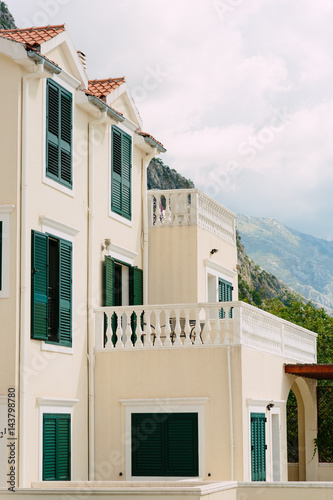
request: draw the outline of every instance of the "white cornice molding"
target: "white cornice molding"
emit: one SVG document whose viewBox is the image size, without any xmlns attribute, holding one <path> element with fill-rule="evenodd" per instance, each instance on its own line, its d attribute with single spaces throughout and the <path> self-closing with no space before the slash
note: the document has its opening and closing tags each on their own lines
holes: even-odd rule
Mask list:
<svg viewBox="0 0 333 500">
<path fill-rule="evenodd" d="M 258 399 L 247 398 L 246 403 L 247 401 L 247 406 L 266 406 L 271 403 L 275 404 L 273 405 L 279 407 L 284 406 L 285 402 L 284 400 L 280 400 Z"/>
<path fill-rule="evenodd" d="M 214 271 L 220 272 L 230 277 L 230 278 L 234 278 L 237 274 L 237 272 L 226 268 L 219 264 L 215 262 L 210 259 L 205 259 L 205 265 L 210 268 L 216 270 Z"/>
<path fill-rule="evenodd" d="M 181 406 L 192 406 L 203 405 L 207 403 L 209 399 L 208 397 L 192 397 L 194 398 L 188 397 L 190 398 L 163 398 L 141 399 L 120 399 L 119 402 L 124 406 L 170 406 L 174 405 Z"/>
<path fill-rule="evenodd" d="M 0 205 L 0 214 L 11 214 L 14 210 L 15 209 L 15 205 L 9 204 L 7 205 Z"/>
<path fill-rule="evenodd" d="M 57 230 L 70 236 L 74 236 L 78 234 L 80 230 L 70 226 L 69 226 L 63 223 L 43 215 L 39 218 L 42 226 L 46 226 L 49 228 Z"/>
<path fill-rule="evenodd" d="M 132 265 L 135 257 L 137 257 L 138 253 L 125 248 L 113 243 L 110 243 L 107 248 L 109 255 L 113 258 L 120 260 L 122 260 L 127 263 Z"/>
<path fill-rule="evenodd" d="M 37 405 L 40 407 L 46 406 L 57 407 L 74 407 L 79 400 L 80 399 L 70 399 L 50 398 L 45 398 L 39 397 L 41 398 L 37 398 Z"/>
</svg>

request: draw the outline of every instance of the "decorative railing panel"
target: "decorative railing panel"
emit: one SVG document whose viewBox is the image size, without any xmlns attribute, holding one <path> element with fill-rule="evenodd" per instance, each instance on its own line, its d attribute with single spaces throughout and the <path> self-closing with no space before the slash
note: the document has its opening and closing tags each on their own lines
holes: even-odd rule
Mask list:
<svg viewBox="0 0 333 500">
<path fill-rule="evenodd" d="M 275 355 L 280 355 L 301 362 L 316 362 L 316 334 L 263 311 L 257 308 L 241 302 L 225 302 L 221 303 L 208 303 L 113 307 L 95 308 L 96 326 L 96 350 L 174 348 L 190 348 L 227 345 L 243 345 Z"/>
<path fill-rule="evenodd" d="M 148 191 L 148 219 L 150 227 L 189 225 L 195 225 L 213 233 L 228 242 L 235 244 L 236 233 L 235 228 L 235 215 L 216 201 L 197 189 L 190 189 L 188 190 L 154 190 Z"/>
</svg>

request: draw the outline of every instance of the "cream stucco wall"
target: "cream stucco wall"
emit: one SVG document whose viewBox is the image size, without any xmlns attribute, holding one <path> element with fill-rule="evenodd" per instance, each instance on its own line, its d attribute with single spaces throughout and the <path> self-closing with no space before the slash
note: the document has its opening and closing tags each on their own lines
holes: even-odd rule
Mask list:
<svg viewBox="0 0 333 500">
<path fill-rule="evenodd" d="M 232 283 L 233 287 L 233 300 L 238 300 L 237 253 L 236 246 L 229 243 L 209 231 L 196 226 L 166 226 L 149 228 L 149 304 L 183 304 L 209 301 L 207 286 L 209 273 L 215 277 L 220 276 Z M 218 301 L 218 290 L 216 281 L 214 301 Z M 217 253 L 211 254 L 211 249 L 218 249 Z"/>
</svg>

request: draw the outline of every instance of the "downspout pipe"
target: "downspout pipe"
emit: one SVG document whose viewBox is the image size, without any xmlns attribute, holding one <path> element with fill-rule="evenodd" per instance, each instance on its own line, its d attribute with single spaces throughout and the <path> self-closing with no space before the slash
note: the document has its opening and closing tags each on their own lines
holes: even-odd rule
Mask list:
<svg viewBox="0 0 333 500">
<path fill-rule="evenodd" d="M 147 168 L 151 159 L 155 157 L 157 152 L 157 148 L 154 148 L 152 153 L 146 155 L 142 160 L 142 184 L 141 188 L 142 196 L 142 207 L 143 229 L 143 304 L 146 305 L 148 304 L 148 288 L 149 270 L 148 247 L 148 222 L 147 199 Z"/>
<path fill-rule="evenodd" d="M 88 400 L 88 466 L 89 480 L 94 481 L 94 425 L 95 402 L 94 379 L 94 368 L 95 364 L 94 347 L 94 327 L 93 304 L 94 265 L 94 256 L 93 252 L 94 246 L 94 137 L 95 127 L 105 123 L 107 119 L 107 111 L 105 108 L 98 119 L 90 122 L 88 126 L 89 144 L 88 167 L 88 264 L 88 323 L 87 327 L 88 333 Z"/>
<path fill-rule="evenodd" d="M 233 481 L 234 479 L 234 440 L 233 417 L 233 408 L 232 391 L 231 368 L 231 352 L 230 341 L 227 347 L 227 359 L 228 381 L 228 385 L 229 407 L 230 433 L 230 453 L 231 471 L 231 475 L 230 480 Z"/>
<path fill-rule="evenodd" d="M 26 355 L 27 339 L 30 337 L 29 332 L 28 311 L 29 307 L 29 271 L 27 257 L 29 250 L 27 219 L 28 205 L 28 117 L 29 81 L 43 78 L 44 62 L 40 61 L 36 66 L 35 71 L 24 76 L 22 80 L 22 96 L 21 147 L 21 199 L 20 222 L 20 236 L 21 242 L 20 249 L 20 324 L 19 361 L 19 469 L 19 487 L 27 487 L 25 473 L 25 457 L 26 413 Z"/>
</svg>

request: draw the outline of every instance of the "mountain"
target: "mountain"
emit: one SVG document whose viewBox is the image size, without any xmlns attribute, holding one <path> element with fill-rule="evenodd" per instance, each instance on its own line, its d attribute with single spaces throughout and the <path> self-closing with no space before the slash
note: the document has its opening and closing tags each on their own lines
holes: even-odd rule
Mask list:
<svg viewBox="0 0 333 500">
<path fill-rule="evenodd" d="M 162 160 L 158 158 L 153 158 L 150 163 L 147 170 L 147 183 L 148 189 L 190 189 L 195 187 L 193 182 L 185 178 L 175 170 L 164 164 Z"/>
<path fill-rule="evenodd" d="M 273 274 L 306 298 L 320 307 L 324 307 L 329 310 L 333 310 L 333 243 L 301 233 L 282 224 L 275 219 L 267 218 L 261 218 L 239 215 L 237 219 L 237 227 L 243 243 L 249 256 L 268 272 Z"/>
<path fill-rule="evenodd" d="M 4 30 L 11 29 L 15 29 L 16 27 L 14 18 L 10 12 L 9 11 L 7 6 L 5 2 L 1 1 L 0 2 L 0 29 L 6 29 Z"/>
</svg>

